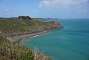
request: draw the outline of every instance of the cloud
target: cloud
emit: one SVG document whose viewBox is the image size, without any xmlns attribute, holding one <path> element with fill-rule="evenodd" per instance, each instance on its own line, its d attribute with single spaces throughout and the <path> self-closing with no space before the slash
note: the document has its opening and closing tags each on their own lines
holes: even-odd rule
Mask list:
<svg viewBox="0 0 89 60">
<path fill-rule="evenodd" d="M 50 8 L 54 8 L 65 7 L 70 7 L 75 6 L 76 7 L 77 6 L 81 6 L 86 5 L 87 2 L 88 4 L 88 0 L 41 0 L 39 5 L 40 9 L 42 7 Z"/>
<path fill-rule="evenodd" d="M 40 0 L 39 6 L 40 8 L 41 13 L 46 15 L 49 15 L 57 17 L 70 18 L 89 18 L 88 15 L 89 17 L 89 0 Z M 42 13 L 42 12 L 43 12 L 44 13 Z"/>
</svg>

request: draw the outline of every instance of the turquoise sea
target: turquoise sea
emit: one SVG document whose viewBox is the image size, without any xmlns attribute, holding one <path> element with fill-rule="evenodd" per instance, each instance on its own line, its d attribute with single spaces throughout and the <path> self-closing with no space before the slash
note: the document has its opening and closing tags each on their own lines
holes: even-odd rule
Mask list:
<svg viewBox="0 0 89 60">
<path fill-rule="evenodd" d="M 59 20 L 64 27 L 64 28 L 60 30 L 61 29 L 57 29 L 41 36 L 40 37 L 30 38 L 25 41 L 25 46 L 28 47 L 34 48 L 38 48 L 43 52 L 49 56 L 54 60 L 89 60 L 89 19 L 62 19 L 64 20 Z"/>
</svg>

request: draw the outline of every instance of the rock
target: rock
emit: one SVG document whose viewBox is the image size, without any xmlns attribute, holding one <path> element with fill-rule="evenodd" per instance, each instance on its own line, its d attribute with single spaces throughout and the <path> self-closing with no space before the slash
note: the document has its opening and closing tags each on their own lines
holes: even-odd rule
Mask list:
<svg viewBox="0 0 89 60">
<path fill-rule="evenodd" d="M 28 16 L 18 16 L 18 19 L 21 20 L 25 19 L 26 20 L 32 20 L 32 18 Z"/>
</svg>

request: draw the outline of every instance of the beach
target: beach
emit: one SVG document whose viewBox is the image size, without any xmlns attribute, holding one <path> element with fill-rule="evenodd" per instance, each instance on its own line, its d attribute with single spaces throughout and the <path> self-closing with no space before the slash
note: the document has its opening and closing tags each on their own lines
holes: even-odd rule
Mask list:
<svg viewBox="0 0 89 60">
<path fill-rule="evenodd" d="M 11 36 L 7 36 L 7 39 L 12 42 L 20 42 L 29 38 L 40 37 L 38 36 L 43 35 L 49 31 L 43 31 L 41 32 L 33 33 L 29 34 L 31 33 L 22 35 Z"/>
</svg>

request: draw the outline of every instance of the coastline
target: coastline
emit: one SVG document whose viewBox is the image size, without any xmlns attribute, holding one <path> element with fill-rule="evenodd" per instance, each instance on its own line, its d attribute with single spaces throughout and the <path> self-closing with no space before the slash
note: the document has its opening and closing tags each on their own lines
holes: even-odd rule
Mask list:
<svg viewBox="0 0 89 60">
<path fill-rule="evenodd" d="M 3 54 L 5 53 L 6 55 L 4 55 L 4 57 L 3 57 L 3 55 L 0 55 L 0 60 L 3 58 L 6 57 L 6 59 L 10 59 L 10 58 L 8 58 L 8 56 L 11 57 L 12 56 L 13 57 L 13 56 L 17 58 L 11 58 L 11 59 L 14 59 L 15 60 L 15 59 L 19 59 L 20 57 L 17 56 L 20 56 L 25 58 L 21 58 L 21 59 L 24 59 L 27 58 L 27 59 L 31 59 L 32 60 L 33 59 L 33 60 L 39 60 L 40 59 L 40 60 L 50 60 L 51 58 L 43 53 L 39 49 L 36 49 L 36 48 L 34 49 L 24 47 L 24 45 L 21 44 L 18 44 L 16 41 L 17 44 L 15 44 L 9 40 L 14 38 L 9 37 L 6 38 L 6 40 L 8 40 L 8 41 L 4 41 L 4 42 L 2 42 L 3 44 L 7 44 L 7 45 L 4 45 L 4 46 L 2 45 L 0 46 L 0 49 L 2 49 L 3 51 L 0 50 L 0 54 L 2 53 Z M 26 35 L 26 36 L 20 36 L 22 38 L 23 37 L 23 38 L 29 37 L 30 34 L 28 36 Z M 46 31 L 44 31 L 37 34 L 45 33 Z M 1 41 L 3 41 L 3 39 L 6 37 L 3 37 L 1 38 L 2 40 Z M 24 39 L 22 39 L 19 41 L 21 43 L 21 41 L 23 41 Z M 26 57 L 24 57 L 24 53 Z M 9 52 L 9 55 L 8 55 L 8 52 Z M 9 49 L 10 51 L 8 51 Z M 17 54 L 16 52 L 18 52 Z M 10 46 L 8 47 L 8 46 Z M 11 52 L 13 52 L 11 53 Z M 20 54 L 18 55 L 18 54 Z M 28 54 L 30 54 L 28 55 Z M 16 37 L 15 37 L 16 38 Z M 3 38 L 3 39 L 2 39 Z M 8 43 L 8 44 L 7 43 Z M 1 47 L 2 47 L 2 48 Z M 4 52 L 3 51 L 4 51 Z M 8 51 L 8 52 L 7 52 Z M 3 52 L 3 53 L 2 52 Z M 8 55 L 8 56 L 7 56 Z M 28 57 L 29 56 L 29 57 Z"/>
<path fill-rule="evenodd" d="M 19 42 L 23 43 L 21 42 L 28 38 L 40 37 L 38 36 L 45 34 L 43 33 L 48 33 L 50 31 L 46 30 L 45 31 L 37 32 L 38 33 L 27 34 L 14 36 L 12 37 L 8 36 L 7 39 L 11 42 L 13 42 L 18 43 L 16 42 L 21 43 Z"/>
<path fill-rule="evenodd" d="M 1 23 L 0 22 L 0 27 L 2 27 L 2 29 L 0 29 L 0 35 L 3 37 L 1 38 L 3 42 L 4 38 L 6 41 L 6 43 L 2 42 L 4 43 L 6 48 L 8 48 L 12 49 L 11 51 L 13 51 L 13 56 L 14 54 L 14 52 L 15 48 L 17 52 L 15 53 L 16 55 L 18 52 L 20 53 L 23 49 L 24 49 L 24 53 L 25 51 L 27 54 L 29 48 L 25 47 L 24 42 L 28 39 L 30 40 L 28 41 L 33 40 L 29 38 L 33 38 L 38 37 L 38 39 L 41 35 L 45 35 L 45 33 L 47 33 L 57 28 L 59 28 L 59 26 L 62 26 L 60 24 L 55 21 L 49 21 L 47 22 L 34 20 L 32 19 L 28 16 L 18 16 L 20 17 L 16 17 L 16 19 L 6 20 L 8 19 L 2 20 L 0 21 Z M 33 53 L 32 57 L 33 55 L 34 60 L 49 60 L 49 56 L 48 56 L 43 53 L 40 53 L 42 52 L 38 49 L 32 49 L 32 55 Z M 22 49 L 23 48 L 22 50 L 21 48 L 21 51 L 19 51 L 21 46 Z M 22 56 L 22 52 L 21 55 L 19 56 Z M 18 56 L 17 54 L 16 56 L 14 57 Z M 12 52 L 11 55 L 12 57 Z M 1 46 L 3 46 L 2 44 Z M 26 57 L 28 57 L 27 55 Z M 7 23 L 8 22 L 10 23 Z M 4 27 L 6 28 L 3 28 Z M 8 46 L 9 44 L 9 47 Z M 13 49 L 14 48 L 14 50 Z"/>
</svg>

